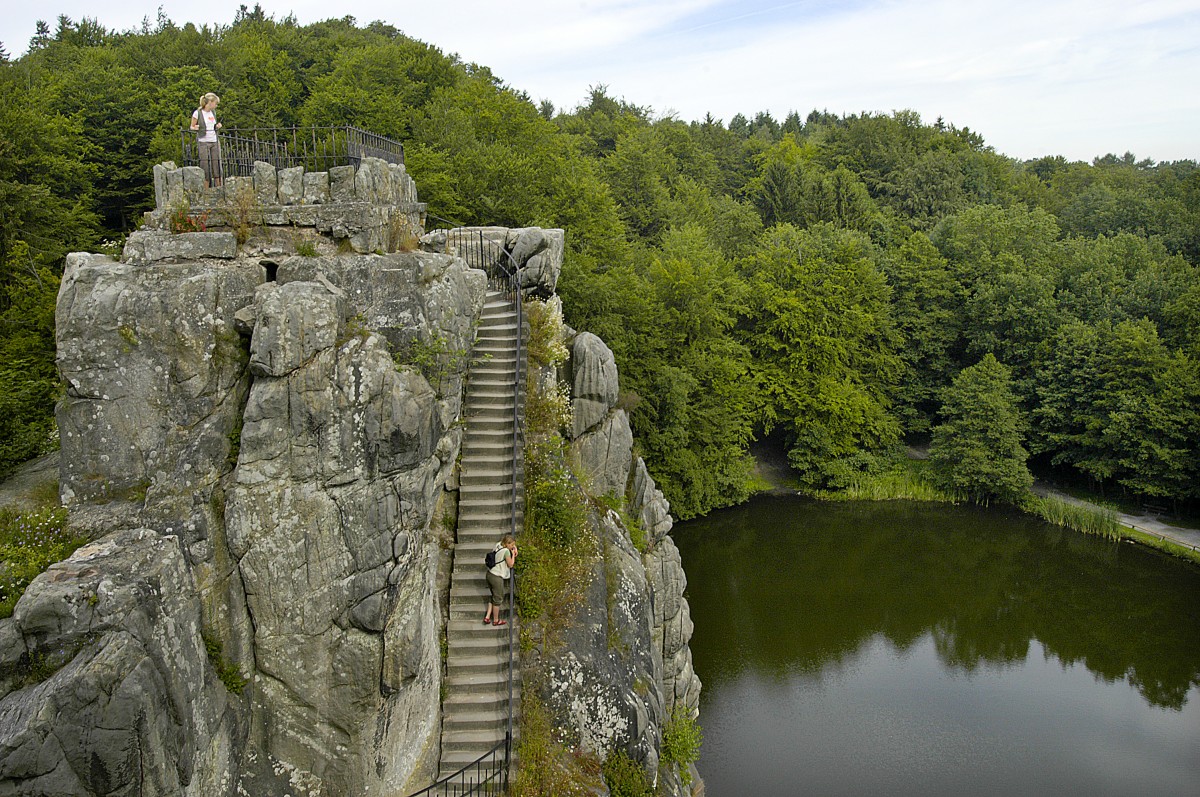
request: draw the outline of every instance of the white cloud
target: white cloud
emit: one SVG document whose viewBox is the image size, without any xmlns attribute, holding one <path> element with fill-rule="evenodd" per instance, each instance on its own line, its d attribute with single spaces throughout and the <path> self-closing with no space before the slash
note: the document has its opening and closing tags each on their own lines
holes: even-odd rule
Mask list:
<svg viewBox="0 0 1200 797">
<path fill-rule="evenodd" d="M 1200 0 L 1041 0 L 862 0 L 846 3 L 829 0 L 691 0 L 562 2 L 523 0 L 501 4 L 471 0 L 439 4 L 357 0 L 332 10 L 326 2 L 266 0 L 262 6 L 279 18 L 293 11 L 301 24 L 351 13 L 361 25 L 378 18 L 467 61 L 485 64 L 510 85 L 569 109 L 585 99 L 590 85 L 607 84 L 612 94 L 693 120 L 709 112 L 723 119 L 767 109 L 778 117 L 815 108 L 841 113 L 913 108 L 929 121 L 938 116 L 981 133 L 999 151 L 1023 158 L 1054 152 L 1081 159 L 1128 149 L 1155 159 L 1200 158 L 1200 101 L 1194 88 L 1200 76 Z M 64 0 L 56 6 L 73 17 L 92 16 L 109 28 L 128 29 L 157 14 L 158 1 Z M 38 15 L 53 24 L 57 14 L 5 0 L 0 35 L 13 55 L 23 51 Z M 202 5 L 163 0 L 163 10 L 177 23 L 229 24 L 240 2 L 215 0 Z"/>
</svg>

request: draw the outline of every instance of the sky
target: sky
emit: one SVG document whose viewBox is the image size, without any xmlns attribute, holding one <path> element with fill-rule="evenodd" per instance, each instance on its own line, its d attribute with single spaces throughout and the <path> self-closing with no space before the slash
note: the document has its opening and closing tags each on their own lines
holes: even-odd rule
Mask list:
<svg viewBox="0 0 1200 797">
<path fill-rule="evenodd" d="M 1159 161 L 1200 158 L 1200 0 L 605 0 L 411 1 L 397 0 L 262 0 L 263 10 L 280 20 L 291 13 L 300 24 L 352 14 L 360 26 L 379 19 L 466 62 L 482 63 L 509 86 L 568 111 L 586 100 L 592 86 L 605 85 L 610 95 L 685 121 L 769 112 L 781 121 L 791 110 L 806 116 L 813 108 L 839 114 L 914 110 L 929 124 L 937 119 L 978 132 L 998 152 L 1023 160 L 1052 154 L 1087 161 L 1111 152 Z M 241 3 L 236 0 L 42 0 L 0 0 L 0 40 L 13 58 L 24 53 L 39 18 L 56 27 L 58 15 L 89 16 L 111 30 L 136 29 L 162 12 L 176 24 L 229 25 Z"/>
</svg>

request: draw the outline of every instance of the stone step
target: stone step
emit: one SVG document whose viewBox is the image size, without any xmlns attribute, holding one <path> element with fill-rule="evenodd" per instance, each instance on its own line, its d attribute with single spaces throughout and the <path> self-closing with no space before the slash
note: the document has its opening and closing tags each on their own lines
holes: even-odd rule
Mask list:
<svg viewBox="0 0 1200 797">
<path fill-rule="evenodd" d="M 449 777 L 465 767 L 470 767 L 461 777 L 461 791 L 445 793 L 470 794 L 500 793 L 502 782 L 502 776 L 496 769 L 503 767 L 503 749 L 497 751 L 495 761 L 488 759 L 476 767 L 475 761 L 492 749 L 493 744 L 478 751 L 465 751 L 461 750 L 443 751 L 441 767 L 438 775 L 439 779 Z M 516 765 L 515 740 L 511 748 L 509 773 L 515 773 Z M 488 784 L 481 786 L 489 778 Z M 503 732 L 499 738 L 503 740 Z"/>
<path fill-rule="evenodd" d="M 498 507 L 491 511 L 480 510 L 458 516 L 458 533 L 473 535 L 468 539 L 475 539 L 475 535 L 483 533 L 494 534 L 497 539 L 508 533 L 512 525 L 511 514 L 508 507 Z M 519 532 L 523 525 L 524 519 L 520 505 L 518 505 L 516 526 Z"/>
<path fill-rule="evenodd" d="M 499 381 L 506 385 L 511 386 L 514 380 L 513 374 L 519 374 L 523 377 L 525 372 L 524 366 L 518 371 L 515 356 L 501 354 L 496 356 L 475 361 L 471 365 L 469 371 L 472 385 L 488 380 Z"/>
<path fill-rule="evenodd" d="M 496 633 L 508 627 L 503 625 L 499 630 L 492 626 L 481 624 L 484 612 L 480 611 L 476 618 L 451 618 L 448 624 L 448 636 L 452 638 L 461 638 L 465 640 L 476 640 L 494 641 L 502 638 L 507 640 L 507 633 L 500 634 Z M 514 627 L 514 634 L 518 628 Z"/>
<path fill-rule="evenodd" d="M 483 384 L 475 383 L 471 385 L 467 398 L 467 402 L 485 400 L 490 401 L 507 400 L 511 401 L 519 397 L 519 393 L 515 392 L 511 383 L 497 384 Z"/>
<path fill-rule="evenodd" d="M 521 349 L 525 348 L 524 341 L 518 338 L 516 324 L 500 323 L 482 327 L 477 331 L 476 336 L 472 342 L 472 349 L 478 354 L 481 348 L 488 352 L 493 352 L 498 348 L 508 348 L 515 352 L 519 340 L 521 340 Z"/>
<path fill-rule="evenodd" d="M 468 427 L 474 419 L 484 420 L 495 420 L 512 424 L 516 416 L 516 403 L 511 395 L 506 397 L 498 397 L 490 400 L 468 399 L 462 411 L 467 418 Z"/>
<path fill-rule="evenodd" d="M 456 560 L 465 557 L 468 562 L 478 561 L 480 568 L 482 568 L 485 556 L 506 532 L 501 532 L 499 536 L 489 542 L 489 538 L 473 539 L 456 543 L 454 551 Z"/>
<path fill-rule="evenodd" d="M 508 637 L 506 629 L 507 625 L 496 627 L 492 625 L 483 625 L 482 620 L 488 607 L 488 602 L 486 594 L 472 597 L 465 597 L 450 603 L 449 610 L 449 616 L 453 619 L 479 623 L 481 628 L 489 630 L 492 635 L 506 641 Z M 507 620 L 507 606 L 502 606 L 501 614 L 503 619 Z M 507 662 L 507 648 L 503 648 L 503 657 Z M 450 667 L 452 662 L 448 658 L 445 666 Z"/>
<path fill-rule="evenodd" d="M 517 360 L 515 348 L 510 352 L 488 352 L 486 356 L 472 357 L 472 370 L 496 372 L 506 367 L 509 373 L 515 372 Z"/>
<path fill-rule="evenodd" d="M 523 471 L 523 463 L 519 462 L 514 465 L 511 459 L 507 460 L 494 460 L 463 461 L 460 477 L 460 484 L 481 485 L 499 483 L 512 484 L 514 473 L 518 474 L 518 481 Z"/>
<path fill-rule="evenodd" d="M 511 452 L 513 435 L 512 420 L 508 419 L 509 428 L 505 429 L 502 424 L 492 423 L 490 419 L 480 419 L 487 422 L 474 425 L 468 425 L 464 434 L 464 443 L 477 444 L 483 447 L 493 446 L 506 446 Z M 521 437 L 518 429 L 517 437 L 519 441 Z"/>
<path fill-rule="evenodd" d="M 480 654 L 449 657 L 446 664 L 447 670 L 447 675 L 456 674 L 490 673 L 494 671 L 502 671 L 507 674 L 508 658 L 506 649 L 502 654 L 498 651 L 487 654 Z M 495 630 L 498 636 L 502 636 L 507 640 L 508 635 L 503 626 Z"/>
<path fill-rule="evenodd" d="M 456 673 L 447 676 L 445 681 L 447 686 L 448 694 L 469 695 L 477 696 L 488 699 L 494 699 L 502 696 L 506 698 L 508 693 L 507 668 L 503 671 L 466 673 Z M 514 675 L 514 690 L 519 678 L 519 670 L 515 670 Z M 505 626 L 495 630 L 492 626 L 484 626 L 480 627 L 493 629 L 493 633 L 500 633 Z"/>
<path fill-rule="evenodd" d="M 461 447 L 462 456 L 461 463 L 464 470 L 469 467 L 507 464 L 511 466 L 513 462 L 513 441 L 511 436 L 507 436 L 502 440 L 498 439 L 488 440 L 473 438 L 469 444 L 465 441 Z M 517 446 L 516 469 L 522 472 L 524 465 L 523 453 L 520 448 L 520 442 L 518 438 Z"/>
<path fill-rule="evenodd" d="M 484 577 L 485 572 L 483 556 L 480 556 L 477 564 L 467 568 L 470 572 L 457 574 L 456 582 L 461 578 L 464 583 L 455 583 L 452 587 L 450 593 L 451 604 L 457 599 L 468 604 L 477 603 L 481 605 L 490 596 L 490 589 Z M 478 573 L 477 578 L 474 573 Z"/>
<path fill-rule="evenodd" d="M 472 372 L 469 382 L 469 390 L 486 389 L 501 391 L 509 394 L 513 393 L 513 374 L 511 369 L 503 372 L 484 372 L 478 369 Z M 524 397 L 524 390 L 519 394 Z"/>
<path fill-rule="evenodd" d="M 493 312 L 481 316 L 477 332 L 477 336 L 495 330 L 501 330 L 503 331 L 511 329 L 514 335 L 516 330 L 517 315 L 515 311 L 505 311 L 501 310 L 498 312 Z"/>
<path fill-rule="evenodd" d="M 483 626 L 482 619 L 486 610 L 486 598 L 480 597 L 475 599 L 456 602 L 452 601 L 449 607 L 449 615 L 451 619 L 466 620 L 480 623 L 481 627 L 491 629 L 493 634 L 507 635 L 506 629 L 507 625 L 497 628 L 491 625 Z M 502 609 L 502 619 L 508 621 L 506 604 Z"/>
<path fill-rule="evenodd" d="M 460 499 L 473 500 L 481 500 L 502 494 L 512 494 L 512 478 L 506 482 L 477 484 L 460 484 Z"/>
<path fill-rule="evenodd" d="M 460 499 L 459 511 L 461 516 L 465 515 L 469 519 L 474 521 L 477 517 L 483 522 L 492 522 L 497 519 L 504 522 L 511 520 L 514 507 L 511 495 L 502 500 L 498 497 L 489 497 L 481 496 L 471 499 Z M 515 513 L 517 520 L 521 520 L 523 516 L 524 504 L 524 496 L 520 485 L 517 491 L 515 506 Z"/>
<path fill-rule="evenodd" d="M 511 412 L 502 417 L 492 417 L 475 414 L 466 417 L 467 427 L 467 433 L 480 431 L 503 432 L 507 423 L 507 432 L 511 436 L 513 429 L 513 416 Z"/>
<path fill-rule="evenodd" d="M 482 754 L 504 739 L 505 731 L 485 730 L 473 730 L 469 731 L 455 731 L 442 734 L 443 763 L 447 761 L 446 751 L 476 751 L 475 758 Z"/>
<path fill-rule="evenodd" d="M 508 697 L 507 690 L 492 696 L 474 695 L 449 695 L 443 703 L 444 717 L 457 712 L 471 713 L 475 711 L 488 712 L 497 712 L 507 716 L 508 706 Z M 520 692 L 518 685 L 514 682 L 513 699 L 514 708 L 519 708 L 520 702 Z"/>
<path fill-rule="evenodd" d="M 507 661 L 508 634 L 503 630 L 507 627 L 503 626 L 498 629 L 482 623 L 483 609 L 477 621 L 479 629 L 487 633 L 475 634 L 461 631 L 453 635 L 448 647 L 449 656 L 495 654 L 503 655 Z"/>
<path fill-rule="evenodd" d="M 502 468 L 506 467 L 511 469 L 513 462 L 511 446 L 511 441 L 505 441 L 510 444 L 494 451 L 489 448 L 482 448 L 478 451 L 468 453 L 464 451 L 461 462 L 464 470 L 468 469 L 493 467 Z"/>
<path fill-rule="evenodd" d="M 470 711 L 457 712 L 444 714 L 443 725 L 443 733 L 453 733 L 473 731 L 498 731 L 502 734 L 507 730 L 508 722 L 508 711 L 506 706 L 492 710 L 478 709 Z"/>
<path fill-rule="evenodd" d="M 460 490 L 460 513 L 467 512 L 469 517 L 474 517 L 476 512 L 480 512 L 484 514 L 492 514 L 512 511 L 514 502 L 518 517 L 524 508 L 524 497 L 521 485 L 517 486 L 515 503 L 510 490 L 506 490 L 503 497 L 493 492 L 488 493 L 478 492 L 475 485 L 466 485 L 467 490 L 465 494 Z"/>
</svg>

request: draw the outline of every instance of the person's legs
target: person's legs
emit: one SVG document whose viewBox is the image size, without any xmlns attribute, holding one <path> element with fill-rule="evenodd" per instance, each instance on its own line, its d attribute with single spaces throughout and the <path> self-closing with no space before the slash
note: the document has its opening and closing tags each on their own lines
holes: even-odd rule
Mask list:
<svg viewBox="0 0 1200 797">
<path fill-rule="evenodd" d="M 206 188 L 212 186 L 213 177 L 212 162 L 212 152 L 215 144 L 208 142 L 198 142 L 199 165 L 203 172 Z"/>
<path fill-rule="evenodd" d="M 504 580 L 490 571 L 486 573 L 486 579 L 490 592 L 489 600 L 484 620 L 484 624 L 493 624 L 500 621 L 500 605 L 503 601 L 503 592 Z"/>
<path fill-rule="evenodd" d="M 213 143 L 211 156 L 212 162 L 213 186 L 221 188 L 223 177 L 221 162 L 220 144 L 219 141 Z"/>
</svg>

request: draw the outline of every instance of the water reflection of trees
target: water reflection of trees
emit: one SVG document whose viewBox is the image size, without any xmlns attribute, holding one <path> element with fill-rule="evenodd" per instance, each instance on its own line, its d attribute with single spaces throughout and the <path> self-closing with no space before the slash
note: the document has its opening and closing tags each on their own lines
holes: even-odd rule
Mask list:
<svg viewBox="0 0 1200 797">
<path fill-rule="evenodd" d="M 1200 682 L 1200 573 L 1150 552 L 1052 528 L 1022 516 L 962 508 L 900 504 L 811 505 L 788 499 L 759 500 L 678 528 L 698 632 L 691 642 L 697 657 L 712 663 L 705 677 L 723 679 L 746 667 L 777 676 L 822 672 L 850 661 L 868 640 L 881 634 L 903 651 L 931 633 L 941 662 L 964 671 L 1023 662 L 1034 639 L 1065 665 L 1080 663 L 1107 682 L 1126 678 L 1152 705 L 1181 709 L 1190 688 Z"/>
</svg>

